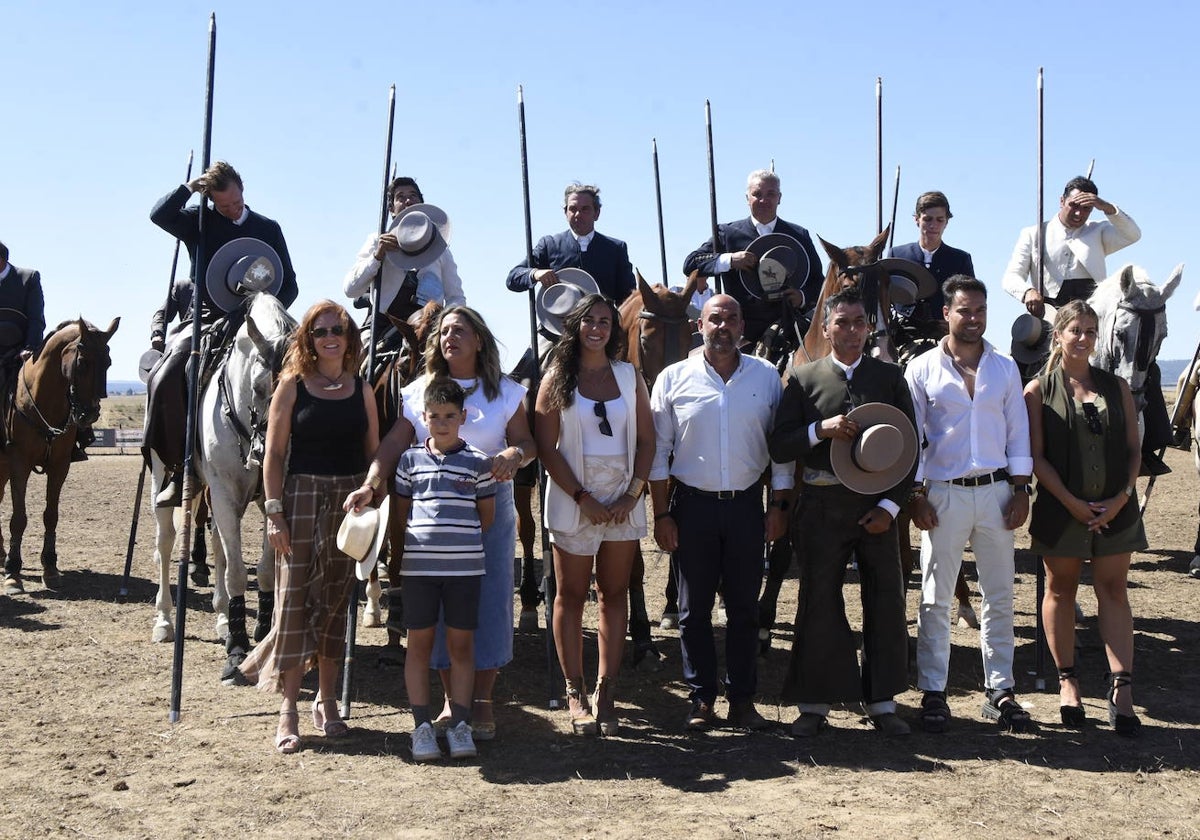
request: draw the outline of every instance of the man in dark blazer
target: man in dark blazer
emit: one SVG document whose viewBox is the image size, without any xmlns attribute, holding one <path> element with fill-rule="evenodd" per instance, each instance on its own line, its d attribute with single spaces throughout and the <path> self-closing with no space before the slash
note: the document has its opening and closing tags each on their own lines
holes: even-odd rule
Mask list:
<svg viewBox="0 0 1200 840">
<path fill-rule="evenodd" d="M 39 271 L 20 268 L 8 262 L 9 251 L 6 245 L 0 241 L 0 418 L 5 415 L 10 404 L 17 371 L 23 362 L 37 353 L 42 347 L 45 328 L 44 303 Z M 0 423 L 0 447 L 7 443 Z"/>
<path fill-rule="evenodd" d="M 919 241 L 896 246 L 890 256 L 922 264 L 928 268 L 937 281 L 937 289 L 934 294 L 911 305 L 894 307 L 913 327 L 919 337 L 939 339 L 947 333 L 943 313 L 945 301 L 941 286 L 949 277 L 959 274 L 975 277 L 972 259 L 968 252 L 946 245 L 943 241 L 944 230 L 952 216 L 947 197 L 941 191 L 930 191 L 920 195 L 917 200 L 914 217 L 919 233 Z"/>
<path fill-rule="evenodd" d="M 823 328 L 832 348 L 830 356 L 791 369 L 768 445 L 773 461 L 803 460 L 803 488 L 792 528 L 799 541 L 797 556 L 802 574 L 791 660 L 782 693 L 783 701 L 798 703 L 801 714 L 792 726 L 792 734 L 806 738 L 823 730 L 832 703 L 861 701 L 874 726 L 886 735 L 908 735 L 909 725 L 895 714 L 894 696 L 908 689 L 904 579 L 899 558 L 896 516 L 911 490 L 916 470 L 917 438 L 910 438 L 912 465 L 893 487 L 880 492 L 860 493 L 842 483 L 831 464 L 831 439 L 853 442 L 862 431 L 850 411 L 867 403 L 884 403 L 897 407 L 914 427 L 911 395 L 899 367 L 862 354 L 870 331 L 858 289 L 848 289 L 825 300 Z M 842 594 L 846 565 L 853 555 L 858 562 L 864 614 L 861 670 L 855 640 L 846 618 Z"/>
<path fill-rule="evenodd" d="M 552 285 L 558 281 L 555 271 L 562 268 L 579 268 L 588 272 L 596 281 L 601 292 L 619 305 L 636 286 L 626 242 L 603 235 L 594 229 L 601 209 L 598 187 L 574 182 L 564 189 L 564 210 L 569 226 L 569 230 L 539 239 L 533 251 L 533 267 L 525 260 L 512 269 L 505 285 L 514 292 L 529 291 L 537 283 Z"/>
<path fill-rule="evenodd" d="M 769 233 L 787 234 L 799 242 L 807 256 L 809 265 L 807 274 L 789 278 L 786 298 L 793 307 L 810 315 L 819 297 L 824 278 L 822 265 L 807 229 L 778 218 L 777 210 L 782 198 L 780 180 L 776 174 L 767 170 L 756 170 L 748 176 L 746 198 L 752 215 L 748 218 L 720 225 L 718 229 L 719 242 L 714 244 L 711 238 L 686 257 L 683 267 L 685 277 L 698 270 L 706 276 L 721 276 L 724 293 L 734 297 L 742 307 L 745 326 L 744 340 L 752 344 L 757 342 L 766 329 L 783 315 L 782 301 L 761 301 L 744 283 L 740 272 L 754 270 L 759 257 L 745 249 L 756 239 Z"/>
</svg>

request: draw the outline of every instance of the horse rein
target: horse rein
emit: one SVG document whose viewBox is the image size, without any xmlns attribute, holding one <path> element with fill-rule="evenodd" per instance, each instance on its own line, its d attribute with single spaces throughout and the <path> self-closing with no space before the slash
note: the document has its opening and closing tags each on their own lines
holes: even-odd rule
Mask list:
<svg viewBox="0 0 1200 840">
<path fill-rule="evenodd" d="M 1146 329 L 1148 323 L 1152 323 L 1158 314 L 1165 312 L 1165 303 L 1152 309 L 1140 309 L 1122 300 L 1115 309 L 1135 314 L 1139 324 L 1137 341 L 1134 352 L 1134 372 L 1148 370 L 1152 360 L 1150 356 L 1150 344 L 1154 335 L 1154 329 Z M 1118 359 L 1116 344 L 1116 329 L 1109 329 L 1108 345 L 1106 349 L 1109 359 Z M 1142 379 L 1142 384 L 1135 388 L 1130 384 L 1131 394 L 1137 399 L 1144 395 L 1146 379 Z"/>
<path fill-rule="evenodd" d="M 76 382 L 79 359 L 83 341 L 79 339 L 64 350 L 75 350 L 68 376 L 68 410 L 67 417 L 62 427 L 56 427 L 47 420 L 39 407 L 28 382 L 24 363 L 20 367 L 20 379 L 30 406 L 36 416 L 37 423 L 14 399 L 13 410 L 32 425 L 36 427 L 40 424 L 42 437 L 46 440 L 47 460 L 52 443 L 73 425 L 78 426 L 81 413 L 81 407 L 78 399 Z M 39 467 L 35 466 L 32 471 L 39 472 Z"/>
<path fill-rule="evenodd" d="M 663 368 L 682 360 L 687 354 L 678 354 L 678 348 L 682 345 L 680 333 L 682 328 L 691 322 L 685 317 L 669 317 L 643 309 L 638 313 L 639 323 L 643 320 L 655 321 L 665 326 L 665 330 Z M 640 354 L 643 360 L 646 356 L 647 348 L 644 331 L 639 328 L 638 341 Z"/>
</svg>

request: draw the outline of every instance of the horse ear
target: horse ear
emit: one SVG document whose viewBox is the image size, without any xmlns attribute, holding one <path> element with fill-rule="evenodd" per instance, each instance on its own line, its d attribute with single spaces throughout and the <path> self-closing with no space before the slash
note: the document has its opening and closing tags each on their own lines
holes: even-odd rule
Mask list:
<svg viewBox="0 0 1200 840">
<path fill-rule="evenodd" d="M 1167 281 L 1161 289 L 1162 300 L 1165 301 L 1176 291 L 1182 280 L 1184 264 L 1180 262 L 1172 271 Z"/>
<path fill-rule="evenodd" d="M 1134 271 L 1134 266 L 1131 264 L 1127 264 L 1122 269 L 1120 273 L 1119 286 L 1122 293 L 1122 297 L 1128 297 L 1130 289 L 1136 286 Z"/>
<path fill-rule="evenodd" d="M 107 329 L 103 333 L 106 343 L 118 329 L 120 321 L 120 316 L 114 318 Z"/>
<path fill-rule="evenodd" d="M 890 223 L 872 240 L 868 247 L 868 252 L 870 257 L 869 262 L 877 261 L 882 253 L 883 247 L 886 243 L 890 234 Z"/>
<path fill-rule="evenodd" d="M 273 352 L 270 344 L 263 335 L 253 319 L 253 316 L 248 314 L 245 320 L 248 335 L 258 351 L 263 356 L 269 358 Z"/>
<path fill-rule="evenodd" d="M 686 302 L 690 302 L 702 275 L 698 270 L 694 270 L 690 275 L 681 293 L 681 295 Z"/>
<path fill-rule="evenodd" d="M 638 269 L 634 268 L 635 273 L 637 288 L 645 303 L 655 296 L 651 288 Z"/>
<path fill-rule="evenodd" d="M 847 268 L 847 261 L 843 250 L 831 244 L 818 235 L 819 240 L 830 259 L 841 268 Z"/>
</svg>

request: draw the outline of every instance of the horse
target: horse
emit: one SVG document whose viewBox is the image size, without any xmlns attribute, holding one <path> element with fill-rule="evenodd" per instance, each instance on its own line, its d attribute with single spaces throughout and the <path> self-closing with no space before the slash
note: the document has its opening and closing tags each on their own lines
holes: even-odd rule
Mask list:
<svg viewBox="0 0 1200 840">
<path fill-rule="evenodd" d="M 242 305 L 246 315 L 227 352 L 204 387 L 197 416 L 196 473 L 201 486 L 208 486 L 213 520 L 214 589 L 213 598 L 217 635 L 226 644 L 227 660 L 221 676 L 224 682 L 236 679 L 235 672 L 251 646 L 245 624 L 245 597 L 247 578 L 241 543 L 241 521 L 250 502 L 255 502 L 264 517 L 261 475 L 269 404 L 287 344 L 298 324 L 275 297 L 262 292 L 250 295 Z M 174 508 L 156 508 L 156 559 L 160 576 L 152 641 L 162 642 L 174 639 L 170 585 L 170 564 L 176 533 Z M 260 592 L 255 639 L 261 639 L 268 631 L 273 607 L 274 555 L 264 537 L 257 573 Z M 152 459 L 152 486 L 156 495 L 163 471 L 156 455 Z"/>
<path fill-rule="evenodd" d="M 17 373 L 16 390 L 12 405 L 3 420 L 8 442 L 0 462 L 0 499 L 6 485 L 11 482 L 13 507 L 9 529 L 9 547 L 5 562 L 4 591 L 9 595 L 24 593 L 22 577 L 22 541 L 27 525 L 26 493 L 30 472 L 43 471 L 47 477 L 46 502 L 43 518 L 45 530 L 41 555 L 43 587 L 56 591 L 63 583 L 57 562 L 56 537 L 61 491 L 69 470 L 75 441 L 80 426 L 89 426 L 99 418 L 101 401 L 107 394 L 107 372 L 111 362 L 108 344 L 121 319 L 116 317 L 105 331 L 80 318 L 60 324 L 36 354 L 24 362 Z M 0 533 L 0 553 L 4 553 L 3 537 Z"/>
<path fill-rule="evenodd" d="M 1197 415 L 1195 401 L 1200 385 L 1200 348 L 1198 348 L 1190 365 L 1182 371 L 1176 383 L 1175 402 L 1171 415 L 1172 428 L 1175 441 L 1172 445 L 1185 451 L 1192 450 L 1195 468 L 1200 475 L 1200 425 L 1197 421 Z M 1193 557 L 1189 565 L 1189 575 L 1195 578 L 1200 578 L 1200 524 L 1198 525 Z M 1200 310 L 1200 294 L 1193 303 L 1194 310 Z"/>
</svg>

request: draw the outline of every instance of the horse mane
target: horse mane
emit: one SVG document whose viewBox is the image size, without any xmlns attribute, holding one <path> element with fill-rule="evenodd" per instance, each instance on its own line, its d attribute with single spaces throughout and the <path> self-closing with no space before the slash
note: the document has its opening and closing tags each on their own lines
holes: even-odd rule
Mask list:
<svg viewBox="0 0 1200 840">
<path fill-rule="evenodd" d="M 255 292 L 248 297 L 244 305 L 246 313 L 253 316 L 254 321 L 259 330 L 266 336 L 288 336 L 296 328 L 296 323 L 282 303 L 276 297 L 265 292 Z"/>
</svg>

